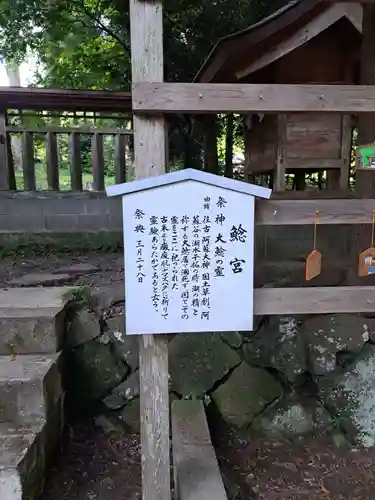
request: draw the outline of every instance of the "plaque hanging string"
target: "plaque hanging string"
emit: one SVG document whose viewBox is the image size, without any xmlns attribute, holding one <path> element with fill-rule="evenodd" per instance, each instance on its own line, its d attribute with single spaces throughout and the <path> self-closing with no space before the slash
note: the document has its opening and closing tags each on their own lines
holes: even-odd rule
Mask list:
<svg viewBox="0 0 375 500">
<path fill-rule="evenodd" d="M 314 228 L 313 245 L 313 251 L 317 250 L 316 249 L 317 230 L 317 224 L 319 215 L 319 211 L 317 210 L 315 214 L 314 224 Z M 373 231 L 374 229 L 374 224 L 375 210 L 373 213 Z"/>
</svg>

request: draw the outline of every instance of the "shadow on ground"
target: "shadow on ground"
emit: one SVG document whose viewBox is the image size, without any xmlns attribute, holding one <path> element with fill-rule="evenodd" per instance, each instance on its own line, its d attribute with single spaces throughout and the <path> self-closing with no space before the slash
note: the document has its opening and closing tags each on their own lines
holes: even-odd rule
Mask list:
<svg viewBox="0 0 375 500">
<path fill-rule="evenodd" d="M 105 434 L 97 428 L 91 420 L 87 420 L 68 427 L 62 441 L 62 445 L 55 457 L 55 463 L 50 472 L 44 493 L 41 500 L 139 500 L 141 496 L 141 477 L 139 443 L 139 435 L 125 432 L 121 435 L 115 434 Z"/>
</svg>

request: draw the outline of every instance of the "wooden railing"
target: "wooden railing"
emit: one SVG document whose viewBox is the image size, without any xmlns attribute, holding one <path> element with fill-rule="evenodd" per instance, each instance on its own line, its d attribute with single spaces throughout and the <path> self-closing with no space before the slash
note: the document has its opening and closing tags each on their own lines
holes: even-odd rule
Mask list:
<svg viewBox="0 0 375 500">
<path fill-rule="evenodd" d="M 127 182 L 128 177 L 127 173 L 132 131 L 122 129 L 99 129 L 55 127 L 29 128 L 6 126 L 6 160 L 10 175 L 8 189 L 13 190 L 17 189 L 17 171 L 15 167 L 14 154 L 11 147 L 12 137 L 16 137 L 20 140 L 21 148 L 21 155 L 20 162 L 22 169 L 23 189 L 34 191 L 41 188 L 37 185 L 36 173 L 35 140 L 43 140 L 45 144 L 45 168 L 46 176 L 45 189 L 58 191 L 60 187 L 60 166 L 58 144 L 59 137 L 67 135 L 70 180 L 68 188 L 74 191 L 81 191 L 87 188 L 96 191 L 105 191 L 105 157 L 103 147 L 104 137 L 113 136 L 114 178 L 117 183 Z M 81 144 L 82 138 L 89 136 L 91 141 L 91 169 L 92 180 L 87 187 L 84 183 Z"/>
<path fill-rule="evenodd" d="M 130 93 L 120 92 L 92 91 L 13 88 L 0 88 L 0 190 L 25 190 L 29 191 L 46 190 L 66 190 L 81 191 L 87 189 L 104 192 L 106 182 L 125 183 L 130 177 L 129 173 L 132 161 L 131 98 Z M 96 125 L 104 123 L 110 123 L 110 129 Z M 60 126 L 71 122 L 75 126 Z M 36 121 L 29 118 L 35 115 Z M 64 158 L 60 152 L 64 149 Z"/>
</svg>

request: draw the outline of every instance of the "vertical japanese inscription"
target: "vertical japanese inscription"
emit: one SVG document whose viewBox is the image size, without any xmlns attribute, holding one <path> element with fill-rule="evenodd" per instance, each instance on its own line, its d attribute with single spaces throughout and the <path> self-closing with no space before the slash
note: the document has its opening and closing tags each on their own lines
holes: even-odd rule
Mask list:
<svg viewBox="0 0 375 500">
<path fill-rule="evenodd" d="M 171 288 L 172 292 L 178 291 L 178 274 L 179 262 L 178 235 L 178 217 L 172 215 L 171 220 L 172 235 L 171 252 L 171 263 L 172 267 L 171 280 Z"/>
<path fill-rule="evenodd" d="M 181 300 L 182 304 L 181 313 L 181 317 L 184 321 L 189 319 L 189 296 L 190 298 L 189 289 L 190 279 L 189 258 L 191 254 L 191 245 L 189 242 L 189 216 L 183 215 L 181 218 L 181 230 L 182 234 L 181 253 Z"/>
<path fill-rule="evenodd" d="M 210 320 L 210 301 L 211 285 L 210 281 L 211 275 L 210 276 L 211 256 L 211 219 L 209 214 L 205 214 L 203 217 L 202 226 L 202 263 L 201 286 L 200 304 L 201 308 L 201 319 Z M 205 197 L 203 208 L 205 210 L 210 210 L 211 202 L 211 197 Z"/>
<path fill-rule="evenodd" d="M 159 252 L 158 248 L 159 240 L 159 236 L 158 217 L 152 215 L 149 220 L 150 224 L 150 230 L 149 234 L 151 237 L 151 256 L 152 278 L 152 291 L 151 300 L 154 307 L 157 312 L 159 311 L 160 298 L 159 285 L 159 275 L 158 271 L 159 263 Z"/>
<path fill-rule="evenodd" d="M 167 238 L 167 234 L 169 230 L 168 225 L 168 217 L 163 215 L 160 219 L 161 223 L 160 234 L 161 234 L 160 255 L 161 281 L 161 291 L 162 295 L 161 300 L 162 312 L 162 316 L 166 319 L 168 318 L 169 294 L 169 277 L 168 268 L 170 267 L 169 256 L 169 247 Z"/>
<path fill-rule="evenodd" d="M 243 228 L 242 223 L 237 226 L 233 225 L 230 231 L 230 242 L 233 243 L 237 242 L 242 243 L 246 243 L 247 234 L 247 230 Z M 243 265 L 247 262 L 242 258 L 235 257 L 229 263 L 234 274 L 238 274 L 243 272 Z"/>
<path fill-rule="evenodd" d="M 200 231 L 201 233 L 200 224 L 200 218 L 199 214 L 193 216 L 192 223 L 192 262 L 191 266 L 192 270 L 192 290 L 191 288 L 192 295 L 192 299 L 191 303 L 193 316 L 198 316 L 199 312 L 200 298 L 199 294 L 200 288 L 199 282 L 200 278 L 199 274 L 201 266 L 201 250 Z"/>
<path fill-rule="evenodd" d="M 225 209 L 227 202 L 223 197 L 219 196 L 216 205 L 218 211 L 215 219 L 215 223 L 219 226 L 218 231 L 216 235 L 215 242 L 215 252 L 214 250 L 215 265 L 214 276 L 217 278 L 225 276 L 225 270 L 224 266 L 225 254 L 226 250 L 225 245 L 227 242 L 224 238 L 222 232 L 221 227 L 226 219 L 225 215 L 222 213 Z"/>
<path fill-rule="evenodd" d="M 154 311 L 166 321 L 179 318 L 184 322 L 203 322 L 213 320 L 220 310 L 221 297 L 225 287 L 225 283 L 246 270 L 246 257 L 241 249 L 247 248 L 248 231 L 241 222 L 234 218 L 230 203 L 222 196 L 217 196 L 208 193 L 201 197 L 202 203 L 197 211 L 190 205 L 185 209 L 178 208 L 168 215 L 168 209 L 158 212 L 138 208 L 133 210 L 133 223 L 135 254 L 134 268 L 130 268 L 131 272 L 135 272 L 135 280 L 142 289 L 142 294 L 146 293 Z"/>
<path fill-rule="evenodd" d="M 144 264 L 144 258 L 143 253 L 144 245 L 142 236 L 145 232 L 145 228 L 142 221 L 145 215 L 141 209 L 137 209 L 134 214 L 134 218 L 136 222 L 134 229 L 134 232 L 138 235 L 139 239 L 137 239 L 136 248 L 136 264 L 137 274 L 136 276 L 139 283 L 143 283 L 145 276 L 143 272 Z"/>
</svg>

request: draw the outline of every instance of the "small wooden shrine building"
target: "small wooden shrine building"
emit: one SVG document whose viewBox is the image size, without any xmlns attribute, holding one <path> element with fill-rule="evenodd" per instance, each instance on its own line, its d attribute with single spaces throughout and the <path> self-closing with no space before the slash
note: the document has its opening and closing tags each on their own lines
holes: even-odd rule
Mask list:
<svg viewBox="0 0 375 500">
<path fill-rule="evenodd" d="M 312 0 L 297 0 L 290 3 L 269 17 L 243 31 L 234 34 L 220 40 L 214 48 L 196 77 L 196 82 L 228 83 L 327 84 L 356 84 L 359 76 L 359 57 L 362 23 L 362 6 L 358 3 L 343 2 L 335 3 Z M 271 173 L 275 190 L 283 190 L 285 186 L 285 173 L 302 173 L 326 170 L 329 188 L 346 190 L 348 186 L 352 132 L 352 116 L 337 113 L 290 113 L 247 116 L 245 120 L 245 174 L 252 175 Z"/>
</svg>

